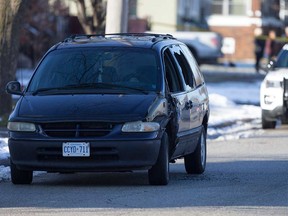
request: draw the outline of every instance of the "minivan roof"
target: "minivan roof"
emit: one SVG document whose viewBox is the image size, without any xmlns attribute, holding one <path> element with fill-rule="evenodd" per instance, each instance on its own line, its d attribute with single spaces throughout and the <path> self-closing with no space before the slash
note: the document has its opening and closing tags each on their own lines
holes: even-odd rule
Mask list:
<svg viewBox="0 0 288 216">
<path fill-rule="evenodd" d="M 57 44 L 56 49 L 68 48 L 75 47 L 95 47 L 93 46 L 100 47 L 131 47 L 148 48 L 152 48 L 156 44 L 163 41 L 174 41 L 175 44 L 175 39 L 172 35 L 166 34 L 159 34 L 137 33 L 120 33 L 118 34 L 114 34 L 92 35 L 74 35 L 67 38 L 61 43 Z"/>
</svg>

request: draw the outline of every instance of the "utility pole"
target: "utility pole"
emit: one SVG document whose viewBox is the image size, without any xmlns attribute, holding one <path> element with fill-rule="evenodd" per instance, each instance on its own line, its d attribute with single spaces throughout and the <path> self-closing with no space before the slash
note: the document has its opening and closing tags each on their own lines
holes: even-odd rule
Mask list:
<svg viewBox="0 0 288 216">
<path fill-rule="evenodd" d="M 128 29 L 128 12 L 129 8 L 128 6 L 129 0 L 108 0 L 107 3 L 106 22 L 106 27 L 105 32 L 106 34 L 113 33 L 126 33 Z"/>
</svg>

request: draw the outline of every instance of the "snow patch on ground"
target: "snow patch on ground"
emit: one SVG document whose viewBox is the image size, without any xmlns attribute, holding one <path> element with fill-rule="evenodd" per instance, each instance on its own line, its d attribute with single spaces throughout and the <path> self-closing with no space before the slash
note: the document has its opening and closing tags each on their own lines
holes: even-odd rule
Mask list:
<svg viewBox="0 0 288 216">
<path fill-rule="evenodd" d="M 0 160 L 5 159 L 7 159 L 9 156 L 9 152 L 7 142 L 8 144 L 8 138 L 0 138 Z"/>
</svg>

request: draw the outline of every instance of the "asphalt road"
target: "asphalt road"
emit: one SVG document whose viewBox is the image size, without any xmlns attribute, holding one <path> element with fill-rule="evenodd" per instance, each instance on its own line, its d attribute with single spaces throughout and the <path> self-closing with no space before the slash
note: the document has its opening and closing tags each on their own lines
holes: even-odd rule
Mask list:
<svg viewBox="0 0 288 216">
<path fill-rule="evenodd" d="M 288 126 L 282 126 L 274 130 L 267 130 L 256 137 L 230 141 L 208 141 L 208 160 L 206 172 L 202 175 L 187 175 L 184 170 L 183 160 L 178 160 L 176 164 L 171 165 L 170 183 L 166 186 L 148 186 L 147 172 L 125 173 L 91 173 L 69 174 L 41 173 L 34 177 L 33 185 L 14 185 L 9 182 L 0 182 L 0 215 L 84 215 L 198 215 L 227 215 L 264 216 L 269 215 L 288 216 Z"/>
</svg>

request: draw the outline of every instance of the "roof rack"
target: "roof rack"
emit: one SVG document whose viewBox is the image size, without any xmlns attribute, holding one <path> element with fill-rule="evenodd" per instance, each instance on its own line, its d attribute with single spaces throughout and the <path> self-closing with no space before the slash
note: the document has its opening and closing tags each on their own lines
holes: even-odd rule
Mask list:
<svg viewBox="0 0 288 216">
<path fill-rule="evenodd" d="M 162 39 L 176 39 L 170 34 L 165 34 L 147 33 L 113 33 L 111 34 L 78 34 L 72 35 L 64 40 L 64 42 L 70 42 L 79 39 L 89 39 L 97 37 L 98 38 L 106 38 L 107 36 L 110 38 L 114 36 L 124 36 L 141 37 L 148 37 L 146 36 L 155 37 L 151 40 L 154 42 L 157 40 Z"/>
</svg>

